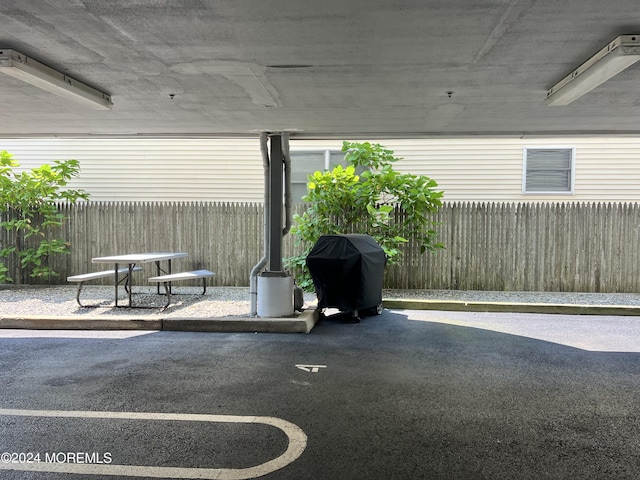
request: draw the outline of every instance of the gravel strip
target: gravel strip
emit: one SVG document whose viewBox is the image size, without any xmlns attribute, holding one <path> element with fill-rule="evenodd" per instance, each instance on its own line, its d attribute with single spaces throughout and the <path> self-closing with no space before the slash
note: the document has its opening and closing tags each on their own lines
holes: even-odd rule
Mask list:
<svg viewBox="0 0 640 480">
<path fill-rule="evenodd" d="M 175 287 L 171 296 L 172 304 L 165 310 L 161 310 L 165 303 L 165 296 L 158 296 L 154 287 L 136 287 L 133 299 L 134 305 L 152 305 L 159 308 L 107 308 L 113 306 L 113 287 L 85 285 L 82 290 L 81 299 L 83 305 L 98 305 L 105 308 L 82 308 L 75 302 L 77 288 L 73 286 L 39 287 L 22 287 L 0 288 L 0 317 L 39 316 L 43 315 L 56 317 L 79 316 L 91 317 L 108 316 L 186 318 L 250 317 L 249 287 L 209 287 L 203 296 L 201 287 Z M 119 305 L 126 305 L 128 301 L 125 291 L 122 287 L 119 291 Z M 305 307 L 315 305 L 315 295 L 305 294 Z"/>
<path fill-rule="evenodd" d="M 26 287 L 0 286 L 0 317 L 39 316 L 65 317 L 70 316 L 88 317 L 105 316 L 139 316 L 143 317 L 186 318 L 250 317 L 249 287 L 209 287 L 204 297 L 200 287 L 177 287 L 172 297 L 172 304 L 164 311 L 158 308 L 80 308 L 75 301 L 76 286 L 40 286 Z M 383 299 L 411 299 L 533 303 L 571 304 L 578 305 L 640 306 L 640 294 L 632 293 L 607 294 L 556 292 L 503 292 L 439 290 L 384 290 Z M 113 306 L 113 287 L 85 285 L 80 299 L 87 304 L 98 304 L 104 307 Z M 156 295 L 154 286 L 136 288 L 134 303 L 163 307 L 165 297 Z M 305 294 L 305 307 L 314 307 L 317 303 L 315 294 Z M 127 300 L 124 289 L 120 289 L 119 303 L 126 304 Z"/>
</svg>

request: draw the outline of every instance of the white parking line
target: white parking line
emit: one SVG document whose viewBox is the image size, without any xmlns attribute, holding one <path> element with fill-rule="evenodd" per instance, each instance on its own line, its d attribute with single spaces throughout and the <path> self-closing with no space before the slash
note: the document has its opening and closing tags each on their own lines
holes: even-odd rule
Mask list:
<svg viewBox="0 0 640 480">
<path fill-rule="evenodd" d="M 159 467 L 140 465 L 51 463 L 0 463 L 0 470 L 36 471 L 54 473 L 67 473 L 89 475 L 108 475 L 126 477 L 140 477 L 163 478 L 221 480 L 240 480 L 256 478 L 278 470 L 295 461 L 306 450 L 307 436 L 297 425 L 275 417 L 215 415 L 197 414 L 184 414 L 133 412 L 67 411 L 32 410 L 0 409 L 0 415 L 13 416 L 122 419 L 141 420 L 188 421 L 220 423 L 252 423 L 270 425 L 283 431 L 289 439 L 289 444 L 285 452 L 277 458 L 256 466 L 238 469 Z"/>
</svg>

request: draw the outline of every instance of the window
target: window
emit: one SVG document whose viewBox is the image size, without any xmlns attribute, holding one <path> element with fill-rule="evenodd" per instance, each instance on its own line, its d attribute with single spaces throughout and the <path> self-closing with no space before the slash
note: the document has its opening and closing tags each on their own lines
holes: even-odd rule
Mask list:
<svg viewBox="0 0 640 480">
<path fill-rule="evenodd" d="M 309 150 L 290 151 L 291 161 L 291 184 L 293 202 L 302 202 L 302 196 L 308 192 L 306 186 L 308 179 L 308 175 L 312 174 L 316 171 L 332 170 L 338 164 L 346 166 L 344 159 L 345 153 L 339 150 Z"/>
<path fill-rule="evenodd" d="M 539 147 L 534 148 L 524 147 L 523 194 L 573 194 L 574 182 L 575 148 L 557 147 Z"/>
</svg>

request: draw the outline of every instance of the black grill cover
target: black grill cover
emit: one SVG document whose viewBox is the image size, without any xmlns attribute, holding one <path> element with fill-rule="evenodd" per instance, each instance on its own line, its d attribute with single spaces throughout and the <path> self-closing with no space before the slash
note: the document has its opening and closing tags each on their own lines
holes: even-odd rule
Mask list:
<svg viewBox="0 0 640 480">
<path fill-rule="evenodd" d="M 345 234 L 343 235 L 324 235 L 320 237 L 307 257 L 306 262 L 314 283 L 318 300 L 318 308 L 336 308 L 342 311 L 353 311 L 375 307 L 382 303 L 382 292 L 384 272 L 386 257 L 384 251 L 371 236 L 360 234 Z"/>
</svg>

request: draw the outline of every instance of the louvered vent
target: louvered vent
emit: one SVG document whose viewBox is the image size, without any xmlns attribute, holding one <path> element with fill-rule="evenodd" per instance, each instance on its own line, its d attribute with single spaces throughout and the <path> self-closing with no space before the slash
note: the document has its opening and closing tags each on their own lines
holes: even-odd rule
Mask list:
<svg viewBox="0 0 640 480">
<path fill-rule="evenodd" d="M 572 193 L 572 180 L 573 150 L 565 148 L 549 148 L 547 149 L 537 148 L 527 149 L 526 150 L 526 176 L 525 193 Z"/>
</svg>

